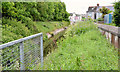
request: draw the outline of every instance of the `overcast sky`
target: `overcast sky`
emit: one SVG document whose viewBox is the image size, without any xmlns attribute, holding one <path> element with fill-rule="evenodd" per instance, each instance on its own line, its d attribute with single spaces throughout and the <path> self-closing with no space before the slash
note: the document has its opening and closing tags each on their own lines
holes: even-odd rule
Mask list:
<svg viewBox="0 0 120 72">
<path fill-rule="evenodd" d="M 88 9 L 89 6 L 96 6 L 98 2 L 100 5 L 100 6 L 104 6 L 113 5 L 112 3 L 116 1 L 119 1 L 117 0 L 60 0 L 66 4 L 66 8 L 69 13 L 73 13 L 74 12 L 80 14 L 85 14 Z"/>
</svg>

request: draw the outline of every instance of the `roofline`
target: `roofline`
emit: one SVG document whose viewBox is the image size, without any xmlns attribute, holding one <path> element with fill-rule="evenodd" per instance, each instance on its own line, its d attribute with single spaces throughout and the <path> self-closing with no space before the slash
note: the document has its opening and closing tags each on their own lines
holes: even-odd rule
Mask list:
<svg viewBox="0 0 120 72">
<path fill-rule="evenodd" d="M 98 7 L 98 6 L 89 6 L 89 7 Z M 110 6 L 109 7 L 113 7 L 113 5 Z M 106 7 L 106 6 L 102 6 L 102 7 Z M 100 6 L 99 7 L 100 7 Z M 107 7 L 108 7 L 108 6 Z"/>
</svg>

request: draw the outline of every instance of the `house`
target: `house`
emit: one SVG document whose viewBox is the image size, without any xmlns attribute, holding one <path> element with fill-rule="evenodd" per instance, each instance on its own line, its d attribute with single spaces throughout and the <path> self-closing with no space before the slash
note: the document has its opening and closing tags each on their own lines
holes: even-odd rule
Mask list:
<svg viewBox="0 0 120 72">
<path fill-rule="evenodd" d="M 99 4 L 96 5 L 98 6 L 89 6 L 87 13 L 86 11 L 87 15 L 87 19 L 89 17 L 93 19 L 93 20 L 96 19 L 101 18 L 102 14 L 103 13 L 100 13 L 99 9 L 103 7 L 105 7 L 111 10 L 112 11 L 114 11 L 114 7 L 112 6 L 99 6 Z M 113 15 L 113 12 L 112 13 Z"/>
<path fill-rule="evenodd" d="M 70 13 L 69 19 L 70 19 L 71 24 L 72 24 L 78 21 L 81 21 L 82 18 L 80 14 L 76 14 L 74 11 L 74 13 Z"/>
</svg>

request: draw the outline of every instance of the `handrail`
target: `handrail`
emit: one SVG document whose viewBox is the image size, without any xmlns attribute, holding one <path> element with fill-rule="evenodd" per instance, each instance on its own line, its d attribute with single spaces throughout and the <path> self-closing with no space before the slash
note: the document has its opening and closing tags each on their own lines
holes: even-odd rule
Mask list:
<svg viewBox="0 0 120 72">
<path fill-rule="evenodd" d="M 31 39 L 38 36 L 42 35 L 42 33 L 38 33 L 38 34 L 33 35 L 23 38 L 13 41 L 0 45 L 0 50 L 7 47 L 11 46 L 24 41 L 27 40 Z"/>
<path fill-rule="evenodd" d="M 14 45 L 16 44 L 19 44 L 19 48 L 20 52 L 19 51 L 20 57 L 20 64 L 19 62 L 20 66 L 20 70 L 25 70 L 26 68 L 25 67 L 25 63 L 24 58 L 25 60 L 24 56 L 25 52 L 24 54 L 24 41 L 34 38 L 40 36 L 39 40 L 40 38 L 39 42 L 40 40 L 39 46 L 40 44 L 40 48 L 37 49 L 40 49 L 40 54 L 37 55 L 40 55 L 41 65 L 42 68 L 43 66 L 43 34 L 42 33 L 38 33 L 38 34 L 33 35 L 23 38 L 13 41 L 0 45 L 0 50 L 3 51 L 1 50 Z M 36 52 L 33 53 L 36 54 Z M 8 49 L 9 49 L 10 48 L 8 48 Z M 36 50 L 35 49 L 35 51 L 36 51 Z"/>
</svg>

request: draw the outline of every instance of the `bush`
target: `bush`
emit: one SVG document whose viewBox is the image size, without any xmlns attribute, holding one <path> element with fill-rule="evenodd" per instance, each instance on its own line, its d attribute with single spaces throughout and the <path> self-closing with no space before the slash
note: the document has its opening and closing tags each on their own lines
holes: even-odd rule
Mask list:
<svg viewBox="0 0 120 72">
<path fill-rule="evenodd" d="M 30 35 L 32 35 L 38 33 L 43 32 L 43 35 L 45 38 L 45 41 L 47 37 L 45 37 L 46 34 L 47 33 L 52 31 L 58 28 L 61 28 L 69 25 L 70 23 L 65 21 L 59 22 L 55 21 L 57 22 L 37 22 L 29 21 L 25 23 L 22 23 L 22 21 L 18 21 L 15 19 L 10 19 L 12 20 L 8 19 L 3 18 L 2 21 L 3 22 L 2 25 L 3 30 L 2 31 L 3 34 L 2 35 L 3 41 L 2 39 L 3 43 L 5 43 L 18 39 L 29 36 Z"/>
<path fill-rule="evenodd" d="M 7 42 L 11 41 L 24 37 L 34 34 L 35 32 L 39 32 L 36 30 L 35 29 L 34 25 L 31 21 L 31 23 L 27 23 L 28 25 L 27 27 L 25 23 L 21 23 L 21 21 L 18 22 L 16 19 L 11 19 L 13 20 L 3 18 L 2 21 L 3 23 L 2 24 L 3 30 L 2 28 L 2 33 L 3 41 L 2 39 L 3 43 L 7 43 Z M 32 25 L 29 25 L 30 24 Z"/>
<path fill-rule="evenodd" d="M 93 19 L 92 18 L 88 18 L 88 21 L 93 22 Z"/>
<path fill-rule="evenodd" d="M 3 29 L 6 29 L 4 30 L 9 31 L 14 33 L 18 35 L 20 35 L 24 37 L 31 35 L 30 34 L 30 32 L 26 26 L 25 28 L 25 24 L 23 24 L 19 21 L 18 23 L 15 19 L 11 20 L 7 19 L 3 19 Z"/>
<path fill-rule="evenodd" d="M 104 19 L 102 18 L 98 18 L 97 21 L 104 21 Z"/>
<path fill-rule="evenodd" d="M 96 18 L 94 21 L 95 22 L 97 22 Z"/>
<path fill-rule="evenodd" d="M 116 2 L 114 6 L 115 12 L 114 10 L 113 17 L 113 22 L 117 25 L 115 26 L 120 26 L 120 2 Z"/>
<path fill-rule="evenodd" d="M 18 35 L 9 31 L 10 30 L 2 29 L 2 42 L 5 43 L 18 39 L 22 38 L 22 36 L 20 35 Z"/>
</svg>

